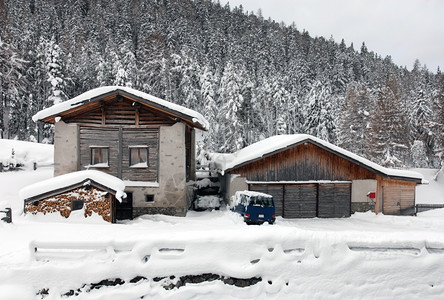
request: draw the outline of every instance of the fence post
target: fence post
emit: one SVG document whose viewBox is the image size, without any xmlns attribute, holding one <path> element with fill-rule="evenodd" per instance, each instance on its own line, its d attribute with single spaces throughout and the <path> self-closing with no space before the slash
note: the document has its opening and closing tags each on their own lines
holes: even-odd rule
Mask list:
<svg viewBox="0 0 444 300">
<path fill-rule="evenodd" d="M 1 211 L 1 212 L 6 214 L 6 217 L 1 218 L 1 222 L 2 221 L 9 223 L 12 223 L 12 212 L 11 208 L 5 208 L 5 211 Z"/>
<path fill-rule="evenodd" d="M 33 170 L 36 170 L 37 168 L 37 162 L 34 162 L 33 165 Z"/>
<path fill-rule="evenodd" d="M 0 162 L 0 172 L 3 172 L 3 164 L 4 163 Z"/>
</svg>

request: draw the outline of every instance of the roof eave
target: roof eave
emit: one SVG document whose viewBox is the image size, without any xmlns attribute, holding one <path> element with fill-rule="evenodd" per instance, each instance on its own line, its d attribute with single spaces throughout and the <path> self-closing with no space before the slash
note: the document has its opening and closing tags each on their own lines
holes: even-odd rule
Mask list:
<svg viewBox="0 0 444 300">
<path fill-rule="evenodd" d="M 65 193 L 74 189 L 82 187 L 86 182 L 90 181 L 91 185 L 98 188 L 108 192 L 114 195 L 115 196 L 116 195 L 116 191 L 89 178 L 86 178 L 74 184 L 73 184 L 53 190 L 43 193 L 24 199 L 25 204 L 33 202 L 42 200 L 46 198 L 52 197 Z"/>
<path fill-rule="evenodd" d="M 115 89 L 115 90 L 104 93 L 88 99 L 71 104 L 72 109 L 77 108 L 78 106 L 97 101 L 103 98 L 108 97 L 112 95 L 120 95 L 137 101 L 145 105 L 153 108 L 159 110 L 166 112 L 174 117 L 179 119 L 183 121 L 192 127 L 196 128 L 203 131 L 207 131 L 206 125 L 199 122 L 194 121 L 193 117 L 182 113 L 157 103 L 153 102 L 120 89 Z M 71 109 L 65 111 L 51 115 L 41 119 L 37 119 L 36 121 L 41 121 L 46 123 L 50 123 L 54 124 L 56 122 L 55 119 L 58 116 L 62 116 Z"/>
</svg>

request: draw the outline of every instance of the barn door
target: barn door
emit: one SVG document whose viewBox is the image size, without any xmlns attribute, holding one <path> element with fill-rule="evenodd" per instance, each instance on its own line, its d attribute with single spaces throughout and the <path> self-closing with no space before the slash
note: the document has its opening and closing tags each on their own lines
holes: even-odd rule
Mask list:
<svg viewBox="0 0 444 300">
<path fill-rule="evenodd" d="M 281 185 L 269 185 L 268 187 L 268 191 L 267 193 L 273 196 L 275 204 L 275 210 L 276 216 L 281 216 L 285 217 L 285 214 L 283 202 L 283 186 Z"/>
<path fill-rule="evenodd" d="M 296 185 L 286 185 L 284 191 L 284 200 L 285 198 L 284 213 L 286 218 L 307 218 L 316 217 L 317 199 L 317 189 L 316 184 L 300 184 Z"/>
<path fill-rule="evenodd" d="M 319 184 L 318 209 L 318 217 L 328 218 L 350 217 L 351 193 L 351 183 L 329 183 L 327 184 Z"/>
<path fill-rule="evenodd" d="M 414 213 L 415 186 L 411 186 L 397 185 L 394 184 L 390 185 L 383 185 L 383 213 L 391 215 L 410 215 Z"/>
<path fill-rule="evenodd" d="M 250 185 L 250 190 L 253 191 L 265 193 L 270 195 L 273 196 L 275 204 L 275 210 L 276 216 L 284 216 L 283 213 L 283 186 L 281 185 Z"/>
</svg>

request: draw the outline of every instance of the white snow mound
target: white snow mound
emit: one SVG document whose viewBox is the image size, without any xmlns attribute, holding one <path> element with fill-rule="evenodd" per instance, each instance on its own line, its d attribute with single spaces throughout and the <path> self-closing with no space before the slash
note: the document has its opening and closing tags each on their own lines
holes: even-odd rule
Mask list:
<svg viewBox="0 0 444 300">
<path fill-rule="evenodd" d="M 124 182 L 118 178 L 100 171 L 92 170 L 85 170 L 62 175 L 48 179 L 28 186 L 20 190 L 19 195 L 21 200 L 29 199 L 29 198 L 54 190 L 59 189 L 80 183 L 87 180 L 92 180 L 113 190 L 116 191 L 116 197 L 120 202 L 125 195 L 124 191 L 125 187 Z"/>
</svg>

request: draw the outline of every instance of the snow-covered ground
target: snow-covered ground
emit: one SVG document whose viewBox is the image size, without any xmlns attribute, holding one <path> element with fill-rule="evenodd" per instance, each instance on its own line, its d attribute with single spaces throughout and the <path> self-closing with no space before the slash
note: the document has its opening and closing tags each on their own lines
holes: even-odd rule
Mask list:
<svg viewBox="0 0 444 300">
<path fill-rule="evenodd" d="M 444 171 L 439 172 L 438 176 L 436 176 L 438 170 L 434 169 L 413 169 L 422 174 L 424 179 L 429 183 L 425 185 L 421 185 L 417 186 L 416 191 L 416 203 L 421 204 L 444 204 Z"/>
<path fill-rule="evenodd" d="M 415 217 L 384 216 L 371 213 L 359 213 L 343 219 L 277 219 L 275 225 L 247 226 L 238 215 L 229 211 L 191 212 L 185 218 L 159 215 L 147 216 L 117 224 L 109 224 L 97 218 L 94 223 L 82 224 L 80 219 L 73 218 L 68 221 L 58 216 L 14 216 L 14 224 L 0 223 L 0 299 L 59 299 L 71 291 L 73 299 L 208 299 L 217 298 L 224 299 L 370 299 L 378 298 L 441 299 L 444 292 L 444 208 L 421 213 Z M 28 167 L 25 171 L 0 173 L 0 207 L 20 207 L 18 189 L 31 183 L 41 181 L 52 176 L 52 167 L 42 167 L 34 171 Z M 431 183 L 417 188 L 418 203 L 444 203 L 444 185 L 439 176 L 437 183 L 433 181 L 433 171 L 416 169 Z M 216 280 L 197 283 L 186 282 L 185 275 L 214 274 Z M 259 282 L 246 287 L 238 287 L 228 282 L 234 278 L 260 278 Z M 106 279 L 112 280 L 121 279 L 118 285 L 94 288 L 94 284 Z M 163 287 L 178 284 L 183 281 L 183 286 L 168 290 Z"/>
</svg>

